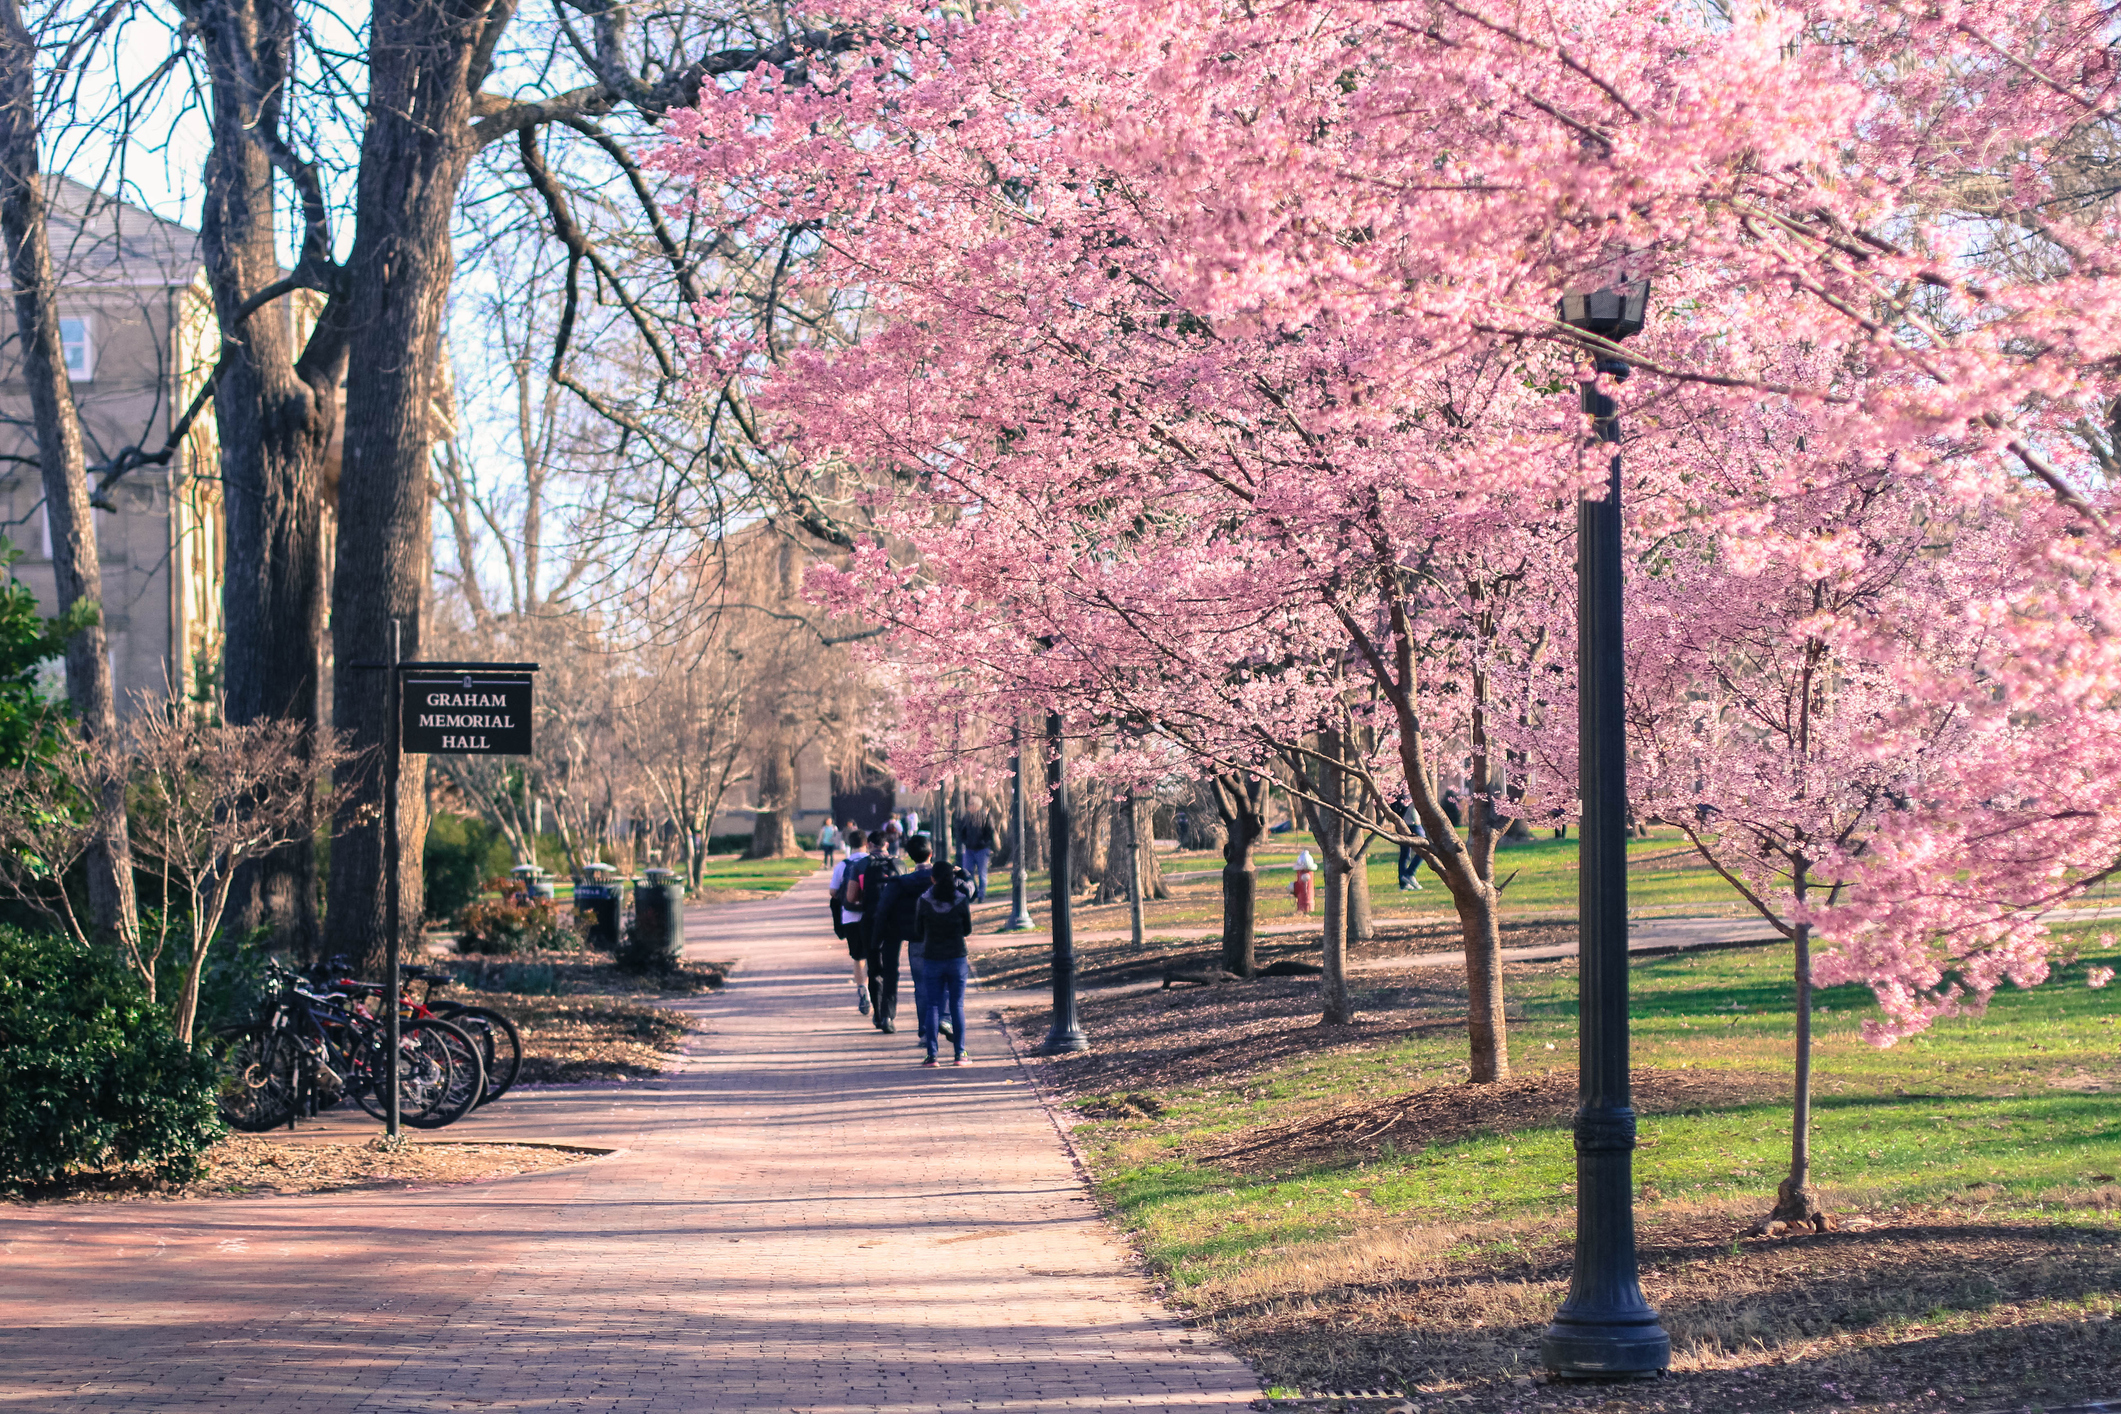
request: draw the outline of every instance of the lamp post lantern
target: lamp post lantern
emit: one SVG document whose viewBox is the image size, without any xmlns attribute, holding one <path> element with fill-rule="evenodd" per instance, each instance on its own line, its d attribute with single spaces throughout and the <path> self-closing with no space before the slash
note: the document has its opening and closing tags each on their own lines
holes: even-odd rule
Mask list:
<svg viewBox="0 0 2121 1414">
<path fill-rule="evenodd" d="M 1580 494 L 1578 512 L 1579 766 L 1581 802 L 1579 894 L 1579 1108 L 1574 1122 L 1579 1212 L 1570 1292 L 1542 1339 L 1541 1360 L 1557 1375 L 1578 1378 L 1626 1378 L 1656 1375 L 1669 1366 L 1670 1341 L 1640 1289 L 1634 1232 L 1632 1162 L 1637 1130 L 1630 1094 L 1626 871 L 1626 807 L 1622 599 L 1623 565 L 1619 430 L 1615 401 L 1595 384 L 1585 384 L 1581 402 L 1600 442 L 1613 446 L 1603 499 Z M 1616 342 L 1642 329 L 1648 296 L 1646 280 L 1562 297 L 1559 319 L 1571 327 Z M 1629 365 L 1616 357 L 1600 357 L 1597 372 L 1616 382 L 1626 378 Z"/>
<path fill-rule="evenodd" d="M 1083 1051 L 1089 1044 L 1078 1023 L 1075 991 L 1076 967 L 1072 934 L 1072 810 L 1064 772 L 1065 737 L 1060 713 L 1050 711 L 1045 718 L 1049 804 L 1049 857 L 1051 888 L 1051 967 L 1053 990 L 1052 1020 L 1048 1035 L 1037 1050 L 1046 1055 Z"/>
<path fill-rule="evenodd" d="M 1011 914 L 998 932 L 1026 931 L 1034 926 L 1026 901 L 1028 840 L 1028 822 L 1023 784 L 1022 753 L 1022 727 L 1020 721 L 1012 725 L 1011 784 Z"/>
</svg>

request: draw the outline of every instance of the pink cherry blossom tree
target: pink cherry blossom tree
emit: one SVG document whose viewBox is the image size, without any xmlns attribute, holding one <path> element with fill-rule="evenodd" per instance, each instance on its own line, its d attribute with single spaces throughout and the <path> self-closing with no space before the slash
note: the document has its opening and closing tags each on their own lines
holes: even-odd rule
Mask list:
<svg viewBox="0 0 2121 1414">
<path fill-rule="evenodd" d="M 1322 3 L 1237 7 L 1121 0 L 959 18 L 854 11 L 871 42 L 792 89 L 761 80 L 676 117 L 664 164 L 691 177 L 739 239 L 780 242 L 791 274 L 867 292 L 860 328 L 816 329 L 776 310 L 732 326 L 712 307 L 702 371 L 744 379 L 763 427 L 799 464 L 869 477 L 882 543 L 860 553 L 838 593 L 919 583 L 893 644 L 913 662 L 913 699 L 954 731 L 1050 705 L 1229 769 L 1256 770 L 1332 722 L 1359 677 L 1378 748 L 1357 770 L 1370 810 L 1403 781 L 1466 926 L 1476 1079 L 1506 1068 L 1493 954 L 1493 820 L 1511 792 L 1505 763 L 1568 698 L 1566 503 L 1588 478 L 1570 368 L 1588 351 L 1632 362 L 1628 493 L 1644 527 L 1693 533 L 1784 608 L 1826 583 L 1812 561 L 1846 538 L 1775 522 L 1847 466 L 1960 525 L 2012 519 L 2011 577 L 1958 606 L 1991 635 L 1973 677 L 1917 654 L 1941 611 L 1917 597 L 1867 612 L 1863 661 L 1886 676 L 1854 742 L 1881 752 L 1943 700 L 1968 719 L 1964 750 L 1918 794 L 1849 828 L 1841 855 L 1812 859 L 1833 822 L 1805 816 L 1806 885 L 1788 915 L 1832 939 L 1818 974 L 1870 981 L 1895 1031 L 1921 1025 L 2038 953 L 2041 915 L 2113 868 L 2121 776 L 2109 722 L 2115 299 L 2113 210 L 2097 183 L 2117 81 L 2100 10 L 2085 4 L 1759 6 L 1710 24 L 1676 4 Z M 1599 345 L 1553 319 L 1560 291 L 1625 275 L 1654 279 L 1659 318 L 1625 349 Z M 1751 457 L 1748 477 L 1703 481 L 1724 459 L 1710 437 L 1780 410 L 1802 420 L 1800 454 Z M 1436 758 L 1466 752 L 1482 788 L 1466 842 L 1442 825 Z M 1854 640 L 1784 616 L 1746 629 L 1848 655 Z M 1712 691 L 1722 662 L 1702 643 L 1686 693 Z"/>
</svg>

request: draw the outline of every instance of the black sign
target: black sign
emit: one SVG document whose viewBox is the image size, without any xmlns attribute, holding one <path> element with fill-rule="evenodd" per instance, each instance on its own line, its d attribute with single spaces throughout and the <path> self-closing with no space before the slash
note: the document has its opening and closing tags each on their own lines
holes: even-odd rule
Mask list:
<svg viewBox="0 0 2121 1414">
<path fill-rule="evenodd" d="M 532 678 L 529 673 L 461 670 L 408 669 L 403 676 L 401 750 L 413 754 L 530 755 L 532 750 Z"/>
</svg>

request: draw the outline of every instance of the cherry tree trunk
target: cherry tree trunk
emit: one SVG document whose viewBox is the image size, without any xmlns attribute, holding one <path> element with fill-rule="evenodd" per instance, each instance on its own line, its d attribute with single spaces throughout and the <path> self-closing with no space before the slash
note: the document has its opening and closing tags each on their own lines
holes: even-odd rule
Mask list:
<svg viewBox="0 0 2121 1414">
<path fill-rule="evenodd" d="M 1350 942 L 1368 941 L 1376 937 L 1368 865 L 1368 853 L 1374 842 L 1374 837 L 1365 841 L 1360 852 L 1352 855 L 1348 891 L 1348 938 Z"/>
<path fill-rule="evenodd" d="M 1346 947 L 1348 931 L 1349 863 L 1344 852 L 1328 850 L 1321 876 L 1323 893 L 1322 935 L 1321 1024 L 1331 1026 L 1352 1023 L 1354 1015 L 1346 974 Z"/>
<path fill-rule="evenodd" d="M 21 372 L 31 406 L 60 614 L 86 619 L 66 640 L 65 671 L 68 697 L 81 730 L 90 739 L 107 738 L 117 731 L 113 673 L 102 616 L 103 590 L 87 482 L 84 442 L 61 347 L 56 274 L 50 248 L 45 190 L 39 162 L 33 42 L 14 0 L 0 0 L 0 236 L 4 236 L 19 344 Z M 107 786 L 97 809 L 98 832 L 86 859 L 91 936 L 137 964 L 137 915 L 123 781 Z M 155 979 L 143 977 L 152 996 Z"/>
<path fill-rule="evenodd" d="M 1809 924 L 1799 923 L 1794 930 L 1795 1040 L 1791 1161 L 1789 1171 L 1778 1189 L 1777 1202 L 1767 1221 L 1821 1227 L 1826 1217 L 1811 1179 L 1809 1133 L 1811 1105 L 1812 1033 L 1812 986 Z M 1801 904 L 1804 892 L 1803 870 L 1799 870 L 1797 894 Z"/>
<path fill-rule="evenodd" d="M 1217 777 L 1213 783 L 1216 806 L 1225 830 L 1224 865 L 1221 880 L 1222 902 L 1222 965 L 1224 970 L 1248 979 L 1257 971 L 1256 950 L 1257 845 L 1265 830 L 1263 785 L 1254 778 L 1238 774 Z"/>
</svg>

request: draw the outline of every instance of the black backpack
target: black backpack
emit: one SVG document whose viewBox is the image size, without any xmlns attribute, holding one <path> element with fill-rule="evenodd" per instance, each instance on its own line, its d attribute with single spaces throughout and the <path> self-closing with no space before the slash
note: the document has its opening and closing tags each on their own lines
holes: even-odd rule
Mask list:
<svg viewBox="0 0 2121 1414">
<path fill-rule="evenodd" d="M 881 904 L 885 884 L 897 874 L 897 862 L 887 856 L 871 855 L 863 859 L 858 870 L 850 870 L 843 879 L 840 900 L 843 909 L 869 917 Z"/>
</svg>

